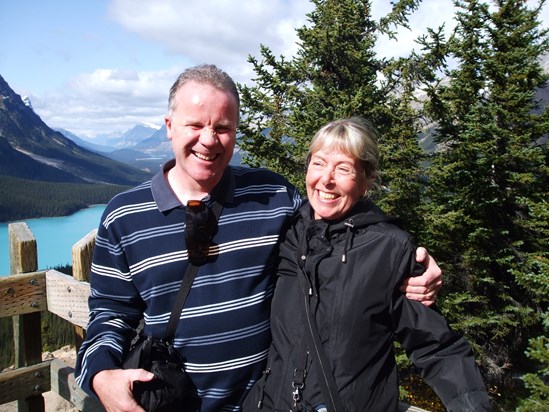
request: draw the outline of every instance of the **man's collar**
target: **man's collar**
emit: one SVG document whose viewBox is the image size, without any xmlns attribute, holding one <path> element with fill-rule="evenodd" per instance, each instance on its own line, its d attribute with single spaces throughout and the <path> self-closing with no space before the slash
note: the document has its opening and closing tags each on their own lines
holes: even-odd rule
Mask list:
<svg viewBox="0 0 549 412">
<path fill-rule="evenodd" d="M 162 169 L 151 179 L 151 188 L 154 199 L 160 212 L 165 212 L 183 205 L 171 188 L 168 181 L 165 176 L 166 172 L 175 166 L 175 159 L 172 159 L 163 165 Z M 206 197 L 205 201 L 209 203 L 208 200 L 213 197 L 214 199 L 223 204 L 232 203 L 235 189 L 235 180 L 230 166 L 227 166 L 220 181 L 210 194 Z"/>
<path fill-rule="evenodd" d="M 223 175 L 220 181 L 212 191 L 211 196 L 214 200 L 222 204 L 223 205 L 232 203 L 233 201 L 235 190 L 235 179 L 231 166 L 227 166 L 224 171 Z"/>
</svg>

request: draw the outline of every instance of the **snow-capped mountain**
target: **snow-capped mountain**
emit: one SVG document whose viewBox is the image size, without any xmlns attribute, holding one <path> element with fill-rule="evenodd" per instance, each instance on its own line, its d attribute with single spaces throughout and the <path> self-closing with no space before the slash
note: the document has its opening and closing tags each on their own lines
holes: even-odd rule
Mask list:
<svg viewBox="0 0 549 412">
<path fill-rule="evenodd" d="M 31 108 L 20 95 L 15 93 L 0 75 L 0 175 L 9 176 L 24 179 L 54 182 L 75 183 L 107 183 L 131 186 L 150 178 L 150 173 L 113 160 L 82 147 L 67 138 L 62 134 L 51 129 Z"/>
<path fill-rule="evenodd" d="M 110 147 L 114 148 L 114 149 L 129 148 L 133 147 L 141 141 L 151 136 L 159 130 L 162 127 L 155 124 L 142 122 L 125 131 L 114 131 L 110 133 L 97 135 L 93 138 L 88 138 L 84 139 L 91 143 L 98 145 Z"/>
<path fill-rule="evenodd" d="M 33 110 L 34 110 L 31 102 L 29 97 L 28 96 L 24 96 L 20 98 L 26 106 Z"/>
</svg>

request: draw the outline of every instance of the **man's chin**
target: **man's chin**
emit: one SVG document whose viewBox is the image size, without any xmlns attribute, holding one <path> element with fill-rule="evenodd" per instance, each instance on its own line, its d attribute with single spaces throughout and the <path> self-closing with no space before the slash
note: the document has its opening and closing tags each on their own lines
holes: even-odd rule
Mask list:
<svg viewBox="0 0 549 412">
<path fill-rule="evenodd" d="M 223 169 L 217 169 L 213 170 L 209 170 L 201 173 L 197 173 L 193 174 L 193 178 L 200 186 L 205 187 L 213 188 L 219 181 L 223 173 Z"/>
</svg>

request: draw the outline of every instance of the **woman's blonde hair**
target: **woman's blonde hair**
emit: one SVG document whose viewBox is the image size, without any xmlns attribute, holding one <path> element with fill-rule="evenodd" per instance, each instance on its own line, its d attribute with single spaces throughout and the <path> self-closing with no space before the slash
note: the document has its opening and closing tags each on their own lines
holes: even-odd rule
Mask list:
<svg viewBox="0 0 549 412">
<path fill-rule="evenodd" d="M 372 182 L 376 180 L 378 176 L 379 161 L 380 153 L 377 143 L 378 135 L 372 124 L 362 117 L 354 117 L 352 118 L 336 120 L 326 124 L 316 133 L 311 142 L 307 158 L 307 165 L 308 165 L 314 153 L 325 148 L 336 149 L 360 161 L 367 180 Z"/>
</svg>

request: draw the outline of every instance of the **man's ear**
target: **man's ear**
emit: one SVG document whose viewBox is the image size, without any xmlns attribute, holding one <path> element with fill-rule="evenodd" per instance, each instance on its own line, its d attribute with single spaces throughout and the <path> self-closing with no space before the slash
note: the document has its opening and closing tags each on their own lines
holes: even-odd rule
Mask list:
<svg viewBox="0 0 549 412">
<path fill-rule="evenodd" d="M 172 140 L 172 130 L 171 132 L 172 123 L 171 119 L 167 114 L 164 118 L 165 123 L 167 132 L 167 138 L 170 140 Z"/>
</svg>

